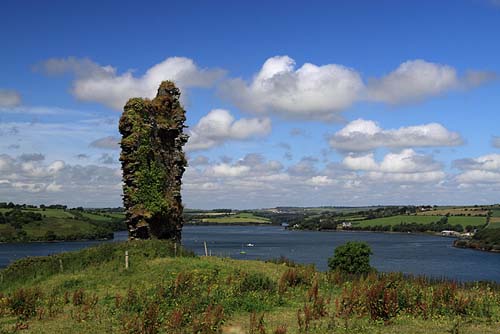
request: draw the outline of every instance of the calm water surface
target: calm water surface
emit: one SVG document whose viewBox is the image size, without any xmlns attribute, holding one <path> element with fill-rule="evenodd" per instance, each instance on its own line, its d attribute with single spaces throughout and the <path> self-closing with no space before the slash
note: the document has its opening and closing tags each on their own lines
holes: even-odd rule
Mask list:
<svg viewBox="0 0 500 334">
<path fill-rule="evenodd" d="M 199 254 L 204 254 L 203 242 L 207 241 L 207 246 L 213 255 L 220 255 L 240 259 L 266 259 L 278 257 L 282 255 L 301 263 L 313 263 L 321 270 L 327 270 L 327 260 L 333 253 L 335 247 L 348 241 L 358 240 L 367 242 L 374 251 L 370 263 L 380 271 L 399 271 L 405 273 L 449 278 L 462 281 L 489 280 L 500 282 L 500 254 L 496 254 L 451 247 L 452 239 L 425 235 L 403 234 L 390 234 L 363 232 L 334 232 L 290 231 L 274 226 L 185 226 L 183 230 L 183 245 Z M 26 256 L 40 256 L 79 249 L 100 243 L 99 241 L 83 241 L 81 242 L 6 244 L 0 244 L 0 268 L 14 260 Z M 114 241 L 126 240 L 127 232 L 116 232 Z M 239 254 L 242 250 L 247 254 Z M 253 248 L 247 245 L 254 244 Z"/>
</svg>

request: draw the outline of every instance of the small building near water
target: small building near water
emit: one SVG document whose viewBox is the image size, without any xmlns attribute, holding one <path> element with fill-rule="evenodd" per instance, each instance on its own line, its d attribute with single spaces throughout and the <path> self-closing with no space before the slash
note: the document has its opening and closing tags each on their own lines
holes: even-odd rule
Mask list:
<svg viewBox="0 0 500 334">
<path fill-rule="evenodd" d="M 342 222 L 342 229 L 348 229 L 352 228 L 352 223 L 350 222 Z"/>
<path fill-rule="evenodd" d="M 453 237 L 460 236 L 460 233 L 455 231 L 449 230 L 443 230 L 442 232 L 441 230 L 441 235 L 444 236 L 451 236 Z"/>
</svg>

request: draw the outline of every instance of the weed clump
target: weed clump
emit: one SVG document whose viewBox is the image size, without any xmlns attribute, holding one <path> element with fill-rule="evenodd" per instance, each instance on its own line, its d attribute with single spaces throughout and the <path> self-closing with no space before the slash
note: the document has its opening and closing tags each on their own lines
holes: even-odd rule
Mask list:
<svg viewBox="0 0 500 334">
<path fill-rule="evenodd" d="M 315 270 L 314 266 L 310 265 L 308 266 L 304 266 L 292 268 L 287 269 L 282 275 L 278 283 L 278 289 L 281 294 L 287 291 L 288 288 L 292 288 L 300 285 L 304 285 L 306 286 L 310 285 L 315 274 Z"/>
<path fill-rule="evenodd" d="M 37 313 L 37 309 L 40 305 L 43 294 L 39 288 L 27 289 L 21 288 L 13 292 L 11 296 L 7 297 L 6 303 L 13 315 L 17 316 L 21 319 L 26 320 L 36 315 Z"/>
</svg>

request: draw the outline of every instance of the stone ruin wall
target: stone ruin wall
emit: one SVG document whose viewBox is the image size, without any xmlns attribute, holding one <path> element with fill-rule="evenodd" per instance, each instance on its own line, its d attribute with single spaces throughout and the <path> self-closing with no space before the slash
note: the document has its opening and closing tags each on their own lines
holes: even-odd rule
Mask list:
<svg viewBox="0 0 500 334">
<path fill-rule="evenodd" d="M 146 239 L 150 238 L 169 239 L 180 241 L 183 222 L 183 207 L 181 199 L 181 180 L 187 164 L 183 149 L 183 145 L 187 142 L 188 136 L 184 133 L 185 111 L 179 102 L 180 90 L 171 81 L 163 81 L 160 86 L 157 95 L 153 100 L 138 98 L 132 98 L 126 103 L 119 125 L 119 130 L 122 135 L 120 160 L 122 165 L 123 179 L 123 198 L 130 239 Z"/>
</svg>

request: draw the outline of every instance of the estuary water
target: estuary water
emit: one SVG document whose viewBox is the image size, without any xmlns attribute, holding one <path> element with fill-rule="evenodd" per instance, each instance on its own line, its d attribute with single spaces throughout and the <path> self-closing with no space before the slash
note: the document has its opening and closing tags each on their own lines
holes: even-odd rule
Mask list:
<svg viewBox="0 0 500 334">
<path fill-rule="evenodd" d="M 277 226 L 184 226 L 183 231 L 183 245 L 199 254 L 204 254 L 204 241 L 212 255 L 223 256 L 239 259 L 268 259 L 284 256 L 300 263 L 314 263 L 319 270 L 327 270 L 327 260 L 333 253 L 335 247 L 349 241 L 365 241 L 372 247 L 371 264 L 380 271 L 396 271 L 408 274 L 423 275 L 439 278 L 444 277 L 460 281 L 486 280 L 500 282 L 500 254 L 496 254 L 452 247 L 453 239 L 433 236 L 414 234 L 392 234 L 365 232 L 331 232 L 297 231 L 286 230 Z M 114 241 L 94 241 L 41 243 L 0 244 L 0 267 L 4 267 L 14 260 L 25 256 L 40 256 L 79 249 L 100 243 L 127 240 L 127 232 L 116 232 Z"/>
</svg>

